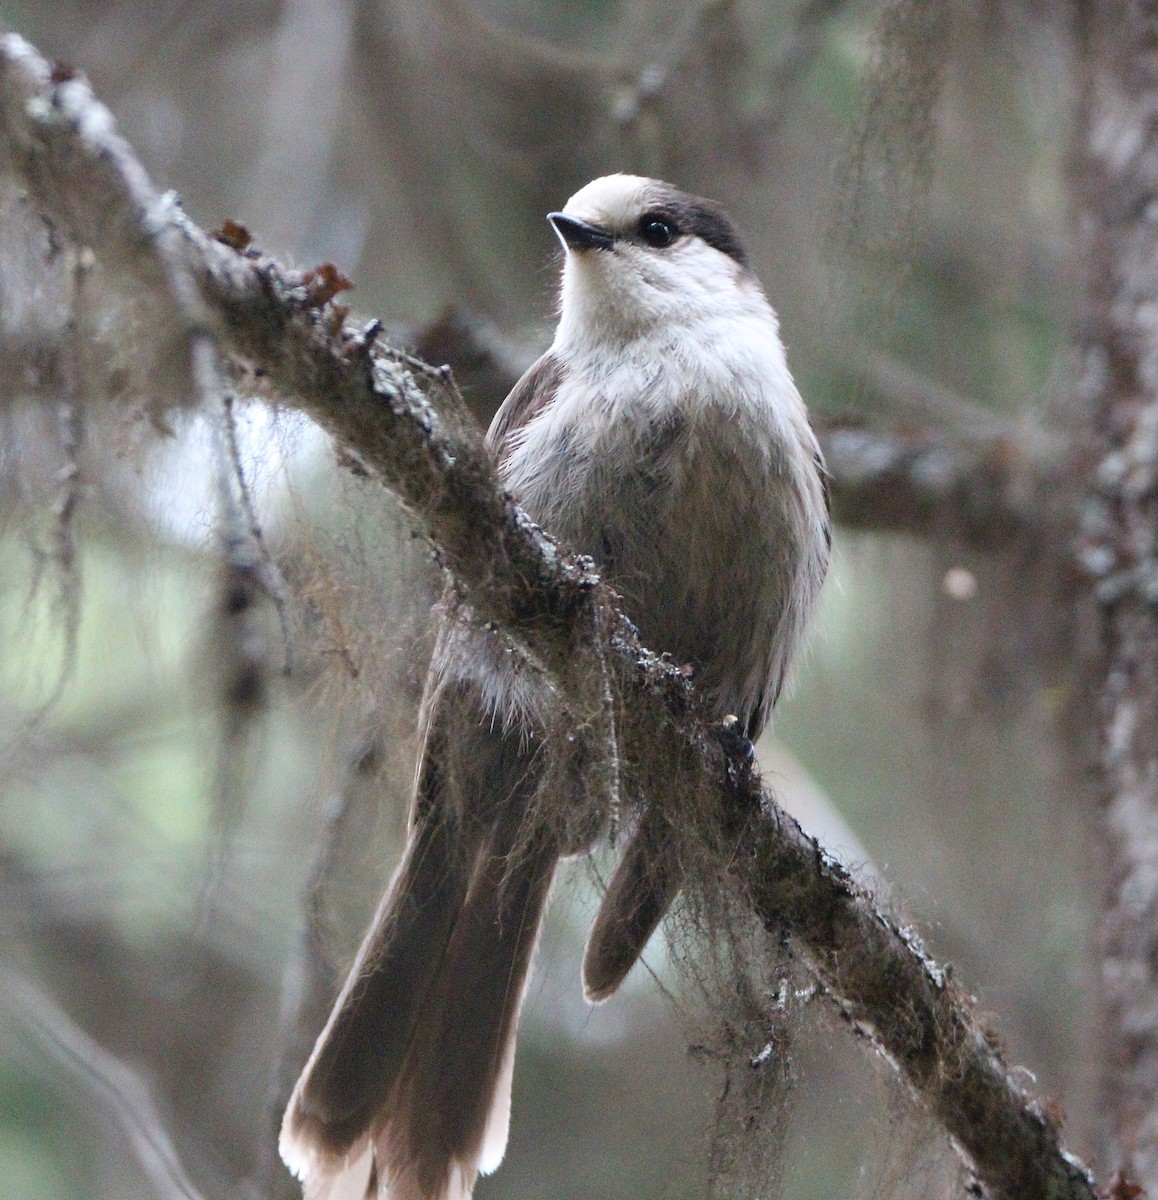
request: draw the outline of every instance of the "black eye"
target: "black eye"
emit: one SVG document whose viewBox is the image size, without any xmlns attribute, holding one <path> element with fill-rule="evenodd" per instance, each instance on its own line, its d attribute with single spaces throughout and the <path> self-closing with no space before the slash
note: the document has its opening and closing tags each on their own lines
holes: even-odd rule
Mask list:
<svg viewBox="0 0 1158 1200">
<path fill-rule="evenodd" d="M 644 215 L 640 222 L 639 233 L 645 243 L 656 248 L 664 248 L 669 246 L 675 241 L 679 234 L 677 226 L 668 218 L 654 214 Z"/>
</svg>

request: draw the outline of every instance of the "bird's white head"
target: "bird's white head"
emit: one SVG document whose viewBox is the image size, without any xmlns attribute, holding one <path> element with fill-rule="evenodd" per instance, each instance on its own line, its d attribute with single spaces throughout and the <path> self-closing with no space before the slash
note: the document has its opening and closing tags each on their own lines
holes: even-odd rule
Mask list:
<svg viewBox="0 0 1158 1200">
<path fill-rule="evenodd" d="M 613 344 L 651 335 L 659 326 L 675 334 L 729 316 L 773 317 L 757 281 L 748 269 L 746 254 L 733 222 L 716 203 L 680 191 L 668 183 L 637 176 L 618 174 L 595 179 L 570 198 L 562 211 L 548 216 L 567 253 L 562 280 L 558 345 Z"/>
</svg>

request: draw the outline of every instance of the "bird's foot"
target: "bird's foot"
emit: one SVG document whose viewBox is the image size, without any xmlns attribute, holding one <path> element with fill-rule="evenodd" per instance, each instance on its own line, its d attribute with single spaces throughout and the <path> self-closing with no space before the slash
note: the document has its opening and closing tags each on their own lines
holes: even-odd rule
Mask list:
<svg viewBox="0 0 1158 1200">
<path fill-rule="evenodd" d="M 755 750 L 753 742 L 746 734 L 738 718 L 729 714 L 714 726 L 714 730 L 727 757 L 730 771 L 745 775 L 751 772 L 755 762 Z"/>
</svg>

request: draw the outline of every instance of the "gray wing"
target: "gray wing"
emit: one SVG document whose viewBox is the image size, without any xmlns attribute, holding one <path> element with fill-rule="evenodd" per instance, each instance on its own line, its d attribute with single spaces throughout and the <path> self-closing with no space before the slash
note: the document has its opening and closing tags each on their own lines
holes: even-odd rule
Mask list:
<svg viewBox="0 0 1158 1200">
<path fill-rule="evenodd" d="M 563 372 L 562 364 L 553 353 L 549 352 L 539 358 L 517 382 L 493 418 L 487 434 L 487 444 L 496 454 L 500 462 L 508 455 L 510 437 L 515 433 L 552 401 L 557 391 Z"/>
</svg>

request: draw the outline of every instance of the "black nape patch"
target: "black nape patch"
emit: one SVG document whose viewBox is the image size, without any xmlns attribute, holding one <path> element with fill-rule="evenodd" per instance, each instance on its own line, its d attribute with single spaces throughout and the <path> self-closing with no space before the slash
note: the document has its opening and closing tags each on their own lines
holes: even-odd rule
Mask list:
<svg viewBox="0 0 1158 1200">
<path fill-rule="evenodd" d="M 724 211 L 706 201 L 696 201 L 697 206 L 690 209 L 687 224 L 689 230 L 708 244 L 731 258 L 746 268 L 748 264 L 747 252 L 731 219 Z"/>
<path fill-rule="evenodd" d="M 665 207 L 671 211 L 681 231 L 692 234 L 744 267 L 748 267 L 748 256 L 735 224 L 722 207 L 713 201 L 673 190 L 665 199 Z"/>
</svg>

